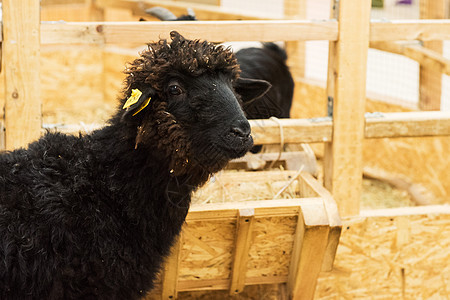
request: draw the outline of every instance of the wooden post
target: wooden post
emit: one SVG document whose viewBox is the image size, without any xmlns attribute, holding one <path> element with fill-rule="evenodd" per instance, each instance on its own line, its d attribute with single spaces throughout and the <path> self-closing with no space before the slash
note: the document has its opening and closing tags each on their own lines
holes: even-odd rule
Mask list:
<svg viewBox="0 0 450 300">
<path fill-rule="evenodd" d="M 330 43 L 327 92 L 328 96 L 328 114 L 333 117 L 333 125 L 332 142 L 325 145 L 324 168 L 324 185 L 332 194 L 338 204 L 341 216 L 359 215 L 359 204 L 362 187 L 362 150 L 364 134 L 364 125 L 367 55 L 369 43 L 369 31 L 371 0 L 340 0 L 337 14 L 339 26 L 338 41 Z"/>
<path fill-rule="evenodd" d="M 294 78 L 304 77 L 305 75 L 306 46 L 305 42 L 286 42 L 286 49 L 288 57 L 288 64 L 292 73 Z M 307 0 L 284 0 L 284 11 L 285 17 L 291 17 L 297 19 L 306 19 L 306 14 Z"/>
<path fill-rule="evenodd" d="M 289 299 L 296 300 L 308 300 L 313 299 L 317 282 L 322 266 L 327 246 L 330 228 L 323 201 L 318 200 L 307 203 L 308 202 L 301 202 L 298 218 L 290 264 L 287 284 L 287 288 L 289 293 Z"/>
<path fill-rule="evenodd" d="M 235 247 L 233 257 L 232 271 L 230 289 L 229 291 L 230 295 L 235 295 L 239 293 L 244 289 L 245 283 L 245 277 L 247 269 L 247 265 L 249 253 L 249 251 L 251 244 L 251 236 L 253 231 L 254 217 L 254 209 L 239 209 L 239 214 L 237 222 L 236 237 Z"/>
<path fill-rule="evenodd" d="M 442 73 L 438 70 L 421 65 L 420 67 L 419 88 L 419 108 L 422 110 L 440 110 L 442 83 Z M 444 19 L 445 17 L 448 6 L 448 0 L 420 0 L 420 19 Z M 423 44 L 426 48 L 433 50 L 438 53 L 442 54 L 443 48 L 443 41 L 424 41 Z"/>
<path fill-rule="evenodd" d="M 5 112 L 4 116 L 5 126 L 5 139 L 6 149 L 11 150 L 19 147 L 23 147 L 40 136 L 41 124 L 40 66 L 40 12 L 39 1 L 33 0 L 3 0 L 3 60 L 5 76 Z"/>
</svg>

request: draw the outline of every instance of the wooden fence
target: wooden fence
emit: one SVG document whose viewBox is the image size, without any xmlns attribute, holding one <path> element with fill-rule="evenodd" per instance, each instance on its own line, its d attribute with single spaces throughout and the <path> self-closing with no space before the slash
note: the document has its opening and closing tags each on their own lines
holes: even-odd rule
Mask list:
<svg viewBox="0 0 450 300">
<path fill-rule="evenodd" d="M 197 3 L 196 13 L 213 14 L 218 19 L 247 19 L 242 21 L 154 22 L 40 22 L 39 0 L 3 0 L 2 68 L 5 73 L 5 110 L 3 124 L 6 150 L 24 146 L 41 135 L 41 104 L 39 74 L 40 45 L 49 44 L 141 44 L 167 36 L 170 30 L 177 30 L 188 38 L 199 38 L 217 42 L 258 40 L 263 41 L 280 40 L 295 43 L 313 40 L 330 40 L 328 83 L 327 81 L 328 108 L 324 108 L 324 114 L 328 113 L 329 117 L 319 120 L 301 119 L 280 121 L 284 130 L 285 142 L 316 142 L 325 143 L 324 184 L 338 202 L 339 212 L 345 217 L 369 217 L 360 215 L 359 205 L 362 182 L 362 139 L 431 136 L 450 136 L 450 112 L 387 113 L 374 116 L 364 115 L 366 66 L 367 53 L 369 46 L 413 56 L 424 65 L 424 72 L 440 72 L 448 74 L 448 63 L 434 52 L 405 50 L 393 43 L 415 40 L 426 42 L 450 40 L 450 20 L 370 21 L 370 0 L 341 0 L 329 20 L 313 21 L 292 19 L 274 20 L 248 16 Z M 110 6 L 129 8 L 139 15 L 144 8 L 161 3 L 156 1 L 118 0 L 89 1 L 95 12 L 86 15 L 93 15 Z M 251 121 L 256 143 L 268 144 L 278 143 L 280 139 L 278 125 L 262 120 Z M 439 222 L 448 224 L 448 207 L 433 207 L 433 212 L 446 214 Z M 179 2 L 163 1 L 175 7 L 185 7 Z M 405 212 L 401 213 L 401 217 L 390 216 L 391 220 L 404 220 Z M 416 220 L 418 212 L 407 219 Z M 426 98 L 435 102 L 437 95 Z"/>
</svg>

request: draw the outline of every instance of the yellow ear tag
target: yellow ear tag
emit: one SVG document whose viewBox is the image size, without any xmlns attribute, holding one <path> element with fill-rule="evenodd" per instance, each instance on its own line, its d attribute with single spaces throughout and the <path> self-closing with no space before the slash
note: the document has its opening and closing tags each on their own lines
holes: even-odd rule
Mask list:
<svg viewBox="0 0 450 300">
<path fill-rule="evenodd" d="M 151 97 L 150 97 L 146 100 L 145 100 L 141 106 L 133 115 L 134 116 L 144 109 L 147 105 L 148 107 L 149 102 L 150 104 Z"/>
<path fill-rule="evenodd" d="M 127 100 L 123 107 L 123 109 L 125 109 L 134 104 L 137 102 L 142 94 L 142 92 L 138 89 L 132 89 L 132 92 L 130 96 Z"/>
</svg>

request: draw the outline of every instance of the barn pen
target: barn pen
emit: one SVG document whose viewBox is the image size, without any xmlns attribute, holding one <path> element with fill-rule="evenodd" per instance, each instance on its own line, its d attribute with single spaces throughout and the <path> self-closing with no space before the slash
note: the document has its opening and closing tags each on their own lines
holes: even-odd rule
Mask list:
<svg viewBox="0 0 450 300">
<path fill-rule="evenodd" d="M 449 61 L 441 53 L 439 42 L 450 39 L 450 21 L 444 20 L 449 1 L 420 0 L 422 20 L 399 20 L 379 22 L 370 19 L 370 0 L 341 0 L 327 7 L 327 19 L 318 21 L 307 19 L 307 0 L 284 0 L 284 17 L 224 8 L 219 1 L 86 0 L 68 1 L 3 0 L 2 64 L 4 113 L 1 123 L 3 148 L 12 149 L 23 146 L 41 135 L 44 127 L 75 132 L 101 125 L 109 105 L 113 105 L 121 84 L 117 73 L 136 51 L 136 47 L 168 35 L 173 29 L 188 37 L 220 42 L 235 41 L 286 41 L 292 71 L 296 78 L 296 90 L 292 114 L 296 119 L 282 120 L 256 120 L 251 122 L 255 143 L 271 145 L 309 143 L 319 156 L 323 156 L 323 185 L 308 173 L 288 170 L 224 172 L 200 191 L 190 211 L 180 240 L 173 250 L 161 275 L 160 284 L 147 299 L 219 299 L 238 294 L 242 299 L 274 299 L 326 299 L 379 297 L 384 299 L 429 298 L 441 299 L 449 296 L 450 268 L 445 262 L 450 260 L 450 186 L 448 150 L 450 146 L 450 112 L 438 109 L 446 87 L 439 83 L 442 74 L 449 75 Z M 426 111 L 380 104 L 377 95 L 366 93 L 367 60 L 369 47 L 408 57 L 420 64 L 421 88 L 420 107 L 437 111 Z M 385 170 L 391 175 L 405 176 L 430 190 L 429 205 L 366 210 L 360 207 L 363 176 L 368 167 Z M 329 41 L 327 82 L 314 82 L 307 77 L 305 44 L 310 41 Z M 146 9 L 156 5 L 167 7 L 177 15 L 191 6 L 201 22 L 136 22 Z M 61 102 L 66 104 L 64 125 L 59 124 L 58 116 L 45 104 Z M 82 127 L 76 117 L 78 106 L 83 111 L 98 111 L 103 116 L 83 119 Z M 428 47 L 405 46 L 397 41 L 418 41 Z M 273 192 L 261 198 L 256 191 L 264 186 Z M 408 148 L 408 156 L 402 160 L 400 147 Z M 77 72 L 85 74 L 83 80 L 74 79 Z M 93 55 L 92 61 L 82 55 L 84 51 Z M 64 71 L 70 71 L 73 78 L 67 79 Z M 287 184 L 287 191 L 277 194 Z M 80 97 L 90 100 L 81 104 Z"/>
</svg>

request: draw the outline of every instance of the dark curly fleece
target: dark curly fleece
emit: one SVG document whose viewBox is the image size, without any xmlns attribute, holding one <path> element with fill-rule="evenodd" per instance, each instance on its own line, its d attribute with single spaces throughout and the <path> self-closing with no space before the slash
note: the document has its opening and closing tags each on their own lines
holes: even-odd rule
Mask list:
<svg viewBox="0 0 450 300">
<path fill-rule="evenodd" d="M 0 154 L 0 299 L 139 299 L 152 288 L 155 277 L 175 238 L 179 233 L 189 207 L 191 192 L 206 181 L 211 173 L 223 168 L 229 159 L 242 155 L 252 146 L 248 123 L 244 117 L 230 85 L 238 80 L 238 69 L 235 58 L 229 51 L 206 42 L 186 40 L 176 32 L 172 32 L 172 42 L 160 41 L 149 45 L 148 50 L 128 66 L 126 84 L 118 111 L 111 119 L 108 126 L 89 135 L 72 136 L 50 132 L 27 148 Z M 122 106 L 135 87 L 153 98 L 146 108 L 134 116 L 135 106 L 123 111 Z M 230 104 L 216 108 L 214 95 Z M 187 90 L 180 95 L 176 83 Z M 230 130 L 230 125 L 239 124 L 239 130 Z M 211 109 L 204 101 L 210 101 Z"/>
</svg>

